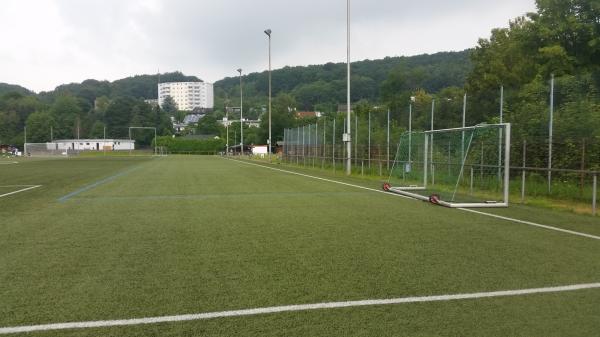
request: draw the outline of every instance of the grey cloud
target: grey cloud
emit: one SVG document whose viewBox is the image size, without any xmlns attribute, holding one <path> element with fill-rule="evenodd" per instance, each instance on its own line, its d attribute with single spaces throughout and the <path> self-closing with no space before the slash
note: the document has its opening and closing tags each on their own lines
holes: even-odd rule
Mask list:
<svg viewBox="0 0 600 337">
<path fill-rule="evenodd" d="M 70 72 L 80 80 L 90 77 L 113 79 L 143 73 L 178 70 L 212 81 L 235 74 L 235 69 L 242 66 L 247 72 L 265 70 L 267 40 L 262 30 L 270 27 L 273 31 L 273 55 L 275 67 L 345 60 L 345 38 L 346 0 L 314 0 L 292 1 L 263 0 L 245 1 L 238 0 L 200 1 L 176 0 L 44 0 L 55 5 L 66 32 L 61 44 L 55 47 L 64 49 L 64 63 L 46 65 L 50 67 L 71 67 Z M 534 9 L 534 0 L 477 1 L 473 0 L 449 1 L 434 0 L 412 1 L 377 0 L 352 0 L 353 56 L 357 59 L 440 51 L 450 49 L 457 50 L 475 46 L 478 37 L 487 37 L 491 28 L 507 25 L 509 19 Z M 65 78 L 24 79 L 20 84 L 28 84 L 37 90 L 65 82 Z M 33 0 L 17 1 L 22 6 L 34 4 Z M 0 59 L 12 59 L 0 52 Z"/>
</svg>

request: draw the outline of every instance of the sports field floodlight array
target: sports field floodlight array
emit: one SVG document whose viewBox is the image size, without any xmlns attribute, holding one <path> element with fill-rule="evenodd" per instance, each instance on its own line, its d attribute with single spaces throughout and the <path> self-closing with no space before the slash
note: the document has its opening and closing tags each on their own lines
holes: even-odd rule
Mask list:
<svg viewBox="0 0 600 337">
<path fill-rule="evenodd" d="M 510 124 L 483 124 L 478 126 L 450 129 L 403 133 L 399 140 L 395 157 L 388 181 L 384 185 L 384 190 L 449 207 L 456 208 L 508 207 L 509 197 L 510 143 Z"/>
</svg>

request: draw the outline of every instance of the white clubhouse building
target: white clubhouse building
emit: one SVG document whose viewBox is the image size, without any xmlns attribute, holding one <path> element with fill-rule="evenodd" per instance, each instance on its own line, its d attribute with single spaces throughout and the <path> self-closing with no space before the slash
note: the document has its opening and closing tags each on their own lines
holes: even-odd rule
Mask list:
<svg viewBox="0 0 600 337">
<path fill-rule="evenodd" d="M 88 151 L 118 151 L 135 150 L 135 140 L 121 139 L 71 139 L 69 140 L 56 140 L 51 143 L 47 143 L 48 150 L 65 150 Z"/>
</svg>

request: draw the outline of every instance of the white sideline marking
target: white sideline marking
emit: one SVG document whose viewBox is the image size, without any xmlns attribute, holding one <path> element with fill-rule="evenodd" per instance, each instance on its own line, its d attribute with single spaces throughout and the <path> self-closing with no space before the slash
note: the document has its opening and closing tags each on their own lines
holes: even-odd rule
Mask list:
<svg viewBox="0 0 600 337">
<path fill-rule="evenodd" d="M 567 292 L 590 289 L 600 289 L 600 283 L 591 283 L 553 287 L 475 293 L 446 295 L 440 295 L 386 299 L 319 303 L 268 307 L 238 310 L 181 315 L 165 316 L 130 319 L 59 323 L 0 328 L 0 334 L 24 333 L 38 331 L 94 328 L 137 325 L 202 320 L 232 317 L 248 316 L 289 312 L 295 312 L 315 310 L 371 306 L 392 305 L 414 303 L 448 301 L 489 298 L 530 295 L 537 294 Z"/>
<path fill-rule="evenodd" d="M 545 229 L 593 239 L 600 240 L 600 236 L 598 236 L 580 232 L 568 230 L 556 227 L 545 225 L 523 220 L 507 217 L 470 209 L 462 208 L 456 208 L 459 210 L 476 214 L 513 222 L 532 226 Z M 381 193 L 392 196 L 404 198 L 404 199 L 417 200 L 406 196 L 398 194 L 394 194 L 380 190 L 375 189 L 353 184 L 338 181 L 295 172 L 266 166 L 233 159 L 228 159 L 230 160 L 241 163 L 260 167 L 286 173 L 310 178 L 318 180 L 330 182 L 371 191 Z"/>
<path fill-rule="evenodd" d="M 0 186 L 1 187 L 27 187 L 16 191 L 15 191 L 0 195 L 0 198 L 12 195 L 23 192 L 41 187 L 43 185 L 15 185 L 11 186 Z"/>
<path fill-rule="evenodd" d="M 7 162 L 3 161 L 0 161 L 0 165 L 5 165 L 14 164 L 18 164 L 18 162 L 16 161 L 11 161 Z"/>
</svg>

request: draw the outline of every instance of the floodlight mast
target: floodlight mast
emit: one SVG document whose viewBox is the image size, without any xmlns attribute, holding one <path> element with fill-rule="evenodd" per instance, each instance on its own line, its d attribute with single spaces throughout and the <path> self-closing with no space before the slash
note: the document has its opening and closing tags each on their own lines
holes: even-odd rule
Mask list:
<svg viewBox="0 0 600 337">
<path fill-rule="evenodd" d="M 346 174 L 351 175 L 352 152 L 351 133 L 351 62 L 351 50 L 350 45 L 351 41 L 350 28 L 350 16 L 351 12 L 350 10 L 351 6 L 350 0 L 347 0 L 347 116 L 346 120 L 347 124 L 347 132 L 344 141 L 346 142 L 347 152 Z"/>
<path fill-rule="evenodd" d="M 269 121 L 269 134 L 268 138 L 269 158 L 271 158 L 272 150 L 272 133 L 271 122 L 272 100 L 272 78 L 271 55 L 271 38 L 272 30 L 268 29 L 263 32 L 268 36 L 268 47 L 269 69 L 269 96 L 268 111 L 269 117 L 268 115 Z"/>
<path fill-rule="evenodd" d="M 242 76 L 242 70 L 241 68 L 237 70 L 239 72 L 240 86 L 240 137 L 241 141 L 240 144 L 240 153 L 243 157 L 244 152 L 243 143 L 244 143 L 243 138 L 243 97 Z"/>
</svg>

